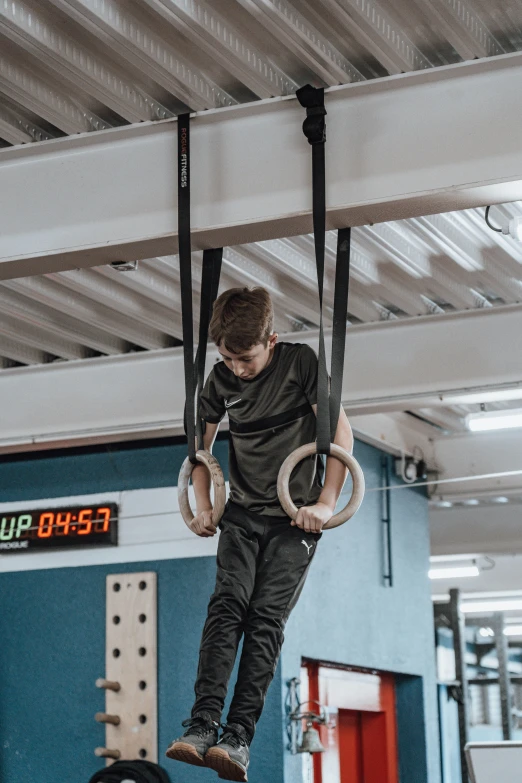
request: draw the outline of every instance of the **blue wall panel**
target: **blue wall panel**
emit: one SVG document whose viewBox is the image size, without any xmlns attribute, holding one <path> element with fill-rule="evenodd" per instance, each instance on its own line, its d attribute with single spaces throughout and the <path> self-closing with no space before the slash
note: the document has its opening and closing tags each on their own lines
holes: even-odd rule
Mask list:
<svg viewBox="0 0 522 783">
<path fill-rule="evenodd" d="M 93 748 L 103 744 L 104 730 L 93 721 L 93 714 L 103 708 L 103 695 L 93 684 L 104 671 L 105 574 L 152 569 L 158 573 L 159 603 L 159 699 L 160 753 L 177 732 L 190 707 L 200 634 L 215 573 L 214 558 L 191 559 L 0 574 L 0 779 L 2 783 L 83 783 L 101 764 L 92 755 Z M 338 530 L 325 533 L 301 599 L 288 625 L 282 661 L 271 689 L 255 743 L 251 779 L 282 783 L 302 781 L 298 761 L 283 752 L 281 712 L 285 691 L 283 680 L 299 674 L 301 656 L 418 676 L 416 693 L 408 693 L 408 715 L 416 697 L 416 737 L 426 737 L 429 773 L 418 741 L 415 753 L 408 756 L 408 716 L 400 719 L 401 770 L 409 770 L 400 783 L 439 783 L 433 637 L 427 567 L 429 551 L 426 498 L 408 488 L 392 495 L 394 588 L 382 585 L 381 493 L 369 491 L 357 517 Z M 0 461 L 0 501 L 8 501 L 173 485 L 186 450 L 184 446 L 157 442 L 82 451 L 41 454 Z M 359 443 L 355 445 L 370 491 L 380 485 L 380 452 Z M 209 771 L 165 761 L 175 783 L 208 780 Z M 222 464 L 226 464 L 226 440 L 215 447 Z"/>
<path fill-rule="evenodd" d="M 38 452 L 0 458 L 0 502 L 18 501 L 112 491 L 150 488 L 175 485 L 182 463 L 186 456 L 186 447 L 178 440 L 173 439 L 167 444 L 157 441 L 115 445 L 86 449 L 71 449 L 67 451 Z M 219 461 L 228 480 L 228 441 L 222 437 L 214 445 L 213 452 Z"/>
</svg>

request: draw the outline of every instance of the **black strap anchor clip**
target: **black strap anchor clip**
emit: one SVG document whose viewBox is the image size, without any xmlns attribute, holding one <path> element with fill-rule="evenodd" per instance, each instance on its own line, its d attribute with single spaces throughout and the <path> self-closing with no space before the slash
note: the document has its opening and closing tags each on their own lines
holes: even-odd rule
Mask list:
<svg viewBox="0 0 522 783">
<path fill-rule="evenodd" d="M 327 113 L 324 104 L 324 88 L 315 88 L 310 85 L 306 85 L 296 91 L 296 96 L 302 107 L 306 109 L 306 118 L 303 123 L 303 132 L 311 145 L 324 144 L 326 140 L 326 126 L 325 117 Z"/>
</svg>

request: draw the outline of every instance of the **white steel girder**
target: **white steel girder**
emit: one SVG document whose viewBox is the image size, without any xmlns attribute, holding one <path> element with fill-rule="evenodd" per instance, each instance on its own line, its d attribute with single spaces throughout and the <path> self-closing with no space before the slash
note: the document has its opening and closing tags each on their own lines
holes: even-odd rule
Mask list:
<svg viewBox="0 0 522 783">
<path fill-rule="evenodd" d="M 346 367 L 342 398 L 349 417 L 363 417 L 355 428 L 371 442 L 382 441 L 391 451 L 410 450 L 415 444 L 428 451 L 429 429 L 422 424 L 408 423 L 408 428 L 418 434 L 419 440 L 398 441 L 392 430 L 381 431 L 379 421 L 371 429 L 366 414 L 408 410 L 429 405 L 447 405 L 443 395 L 522 383 L 522 371 L 519 359 L 522 352 L 522 308 L 513 306 L 450 316 L 433 316 L 351 327 L 347 332 Z M 57 445 L 181 433 L 184 407 L 183 364 L 182 349 L 177 348 L 115 357 L 3 371 L 0 387 L 0 409 L 4 413 L 0 449 L 6 451 L 28 447 L 31 443 Z M 317 348 L 317 332 L 300 332 L 283 338 L 295 342 L 305 342 Z M 453 438 L 436 441 L 451 453 Z M 445 464 L 447 458 L 435 450 L 434 461 Z M 209 368 L 216 357 L 213 348 L 209 353 Z"/>
<path fill-rule="evenodd" d="M 487 554 L 501 553 L 512 554 L 522 552 L 522 539 L 520 535 L 521 504 L 516 502 L 496 505 L 460 506 L 452 508 L 430 509 L 431 553 L 435 555 L 482 553 Z M 519 571 L 517 588 L 521 587 Z"/>
<path fill-rule="evenodd" d="M 511 490 L 522 491 L 522 451 L 520 430 L 515 429 L 510 431 L 475 433 L 460 433 L 456 435 L 438 438 L 434 443 L 433 458 L 436 465 L 440 466 L 440 480 L 462 476 L 476 476 L 473 481 L 457 481 L 446 484 L 442 483 L 436 489 L 436 496 L 444 500 L 449 496 L 476 497 L 477 493 L 492 489 L 499 494 Z M 495 478 L 487 477 L 493 473 L 498 474 Z"/>
<path fill-rule="evenodd" d="M 518 53 L 335 88 L 327 92 L 327 195 L 329 227 L 356 225 L 522 199 L 522 155 L 518 135 L 522 105 L 512 99 L 512 85 L 522 78 L 522 54 Z M 173 253 L 177 245 L 176 124 L 172 119 L 0 151 L 0 279 Z M 301 131 L 304 112 L 294 98 L 286 98 L 197 114 L 192 125 L 192 219 L 194 248 L 237 244 L 310 232 L 311 225 L 311 178 L 310 149 Z M 11 196 L 23 193 L 24 209 Z"/>
</svg>

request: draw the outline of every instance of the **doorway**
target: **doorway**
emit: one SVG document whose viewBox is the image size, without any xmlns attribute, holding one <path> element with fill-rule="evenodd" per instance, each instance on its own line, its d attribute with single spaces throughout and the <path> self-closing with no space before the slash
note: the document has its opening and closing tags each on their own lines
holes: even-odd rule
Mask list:
<svg viewBox="0 0 522 783">
<path fill-rule="evenodd" d="M 319 702 L 327 709 L 328 719 L 327 724 L 319 727 L 321 741 L 326 752 L 313 754 L 310 771 L 312 783 L 398 783 L 397 727 L 395 689 L 395 678 L 391 674 L 323 664 L 315 661 L 306 661 L 301 672 L 301 701 Z"/>
</svg>

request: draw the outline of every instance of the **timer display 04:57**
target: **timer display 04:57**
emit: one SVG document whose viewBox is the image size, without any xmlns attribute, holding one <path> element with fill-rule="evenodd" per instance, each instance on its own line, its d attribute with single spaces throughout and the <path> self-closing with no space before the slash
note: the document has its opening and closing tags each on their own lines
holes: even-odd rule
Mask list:
<svg viewBox="0 0 522 783">
<path fill-rule="evenodd" d="M 105 545 L 117 545 L 118 515 L 118 506 L 113 503 L 85 506 L 33 509 L 28 511 L 0 512 L 0 554 L 66 547 L 70 548 Z"/>
</svg>

